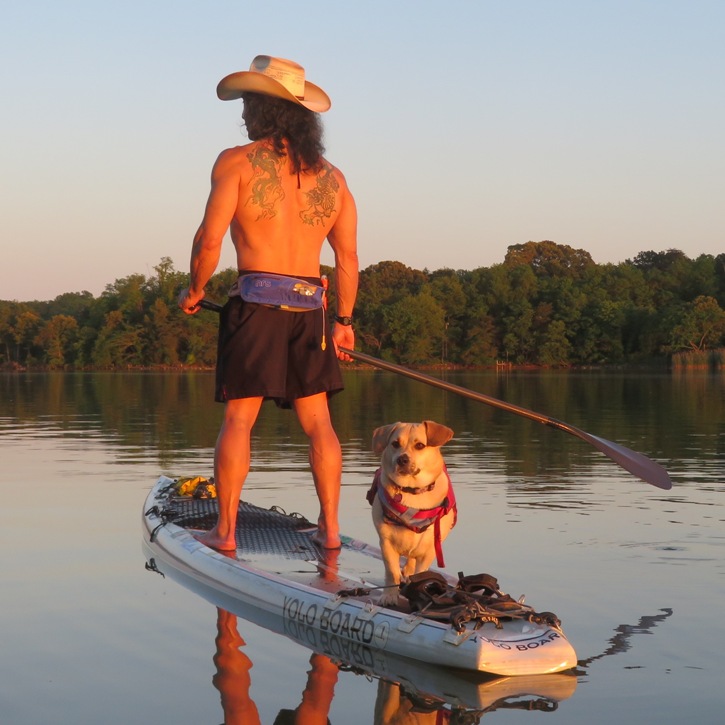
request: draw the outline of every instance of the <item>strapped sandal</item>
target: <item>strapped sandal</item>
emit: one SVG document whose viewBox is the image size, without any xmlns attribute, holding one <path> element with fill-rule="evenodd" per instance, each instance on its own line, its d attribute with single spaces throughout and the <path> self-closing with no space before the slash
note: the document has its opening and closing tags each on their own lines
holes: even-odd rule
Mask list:
<svg viewBox="0 0 725 725">
<path fill-rule="evenodd" d="M 493 576 L 485 573 L 473 575 L 464 576 L 463 572 L 459 572 L 457 588 L 468 593 L 475 593 L 483 591 L 483 593 L 488 595 L 501 593 L 499 588 L 497 579 Z"/>
</svg>

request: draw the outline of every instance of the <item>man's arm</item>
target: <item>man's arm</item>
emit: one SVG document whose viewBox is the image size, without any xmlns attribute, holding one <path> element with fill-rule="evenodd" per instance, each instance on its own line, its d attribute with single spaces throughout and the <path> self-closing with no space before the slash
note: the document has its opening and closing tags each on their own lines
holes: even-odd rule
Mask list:
<svg viewBox="0 0 725 725">
<path fill-rule="evenodd" d="M 357 251 L 357 213 L 354 198 L 344 182 L 340 212 L 327 238 L 335 254 L 335 273 L 337 300 L 337 309 L 335 314 L 339 316 L 352 316 L 358 287 L 359 265 Z M 338 358 L 348 362 L 353 359 L 338 350 L 341 346 L 353 350 L 355 341 L 352 326 L 344 326 L 336 322 L 333 329 L 333 342 Z"/>
<path fill-rule="evenodd" d="M 215 163 L 212 172 L 211 189 L 202 222 L 193 240 L 190 268 L 190 286 L 179 294 L 178 306 L 189 315 L 198 311 L 198 303 L 204 296 L 204 288 L 216 269 L 220 257 L 223 239 L 229 227 L 238 204 L 239 182 L 239 165 L 237 161 L 239 149 L 234 148 L 222 152 Z"/>
</svg>

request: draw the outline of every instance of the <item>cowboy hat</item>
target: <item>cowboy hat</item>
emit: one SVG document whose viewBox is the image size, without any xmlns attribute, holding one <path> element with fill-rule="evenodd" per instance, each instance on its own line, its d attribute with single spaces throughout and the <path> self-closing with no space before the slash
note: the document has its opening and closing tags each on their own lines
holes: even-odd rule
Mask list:
<svg viewBox="0 0 725 725">
<path fill-rule="evenodd" d="M 232 100 L 240 98 L 244 92 L 252 92 L 277 97 L 299 104 L 312 111 L 319 113 L 327 111 L 331 105 L 330 99 L 321 88 L 305 80 L 304 68 L 293 61 L 265 55 L 257 55 L 252 62 L 249 71 L 237 72 L 224 77 L 217 86 L 217 95 L 222 100 Z"/>
</svg>

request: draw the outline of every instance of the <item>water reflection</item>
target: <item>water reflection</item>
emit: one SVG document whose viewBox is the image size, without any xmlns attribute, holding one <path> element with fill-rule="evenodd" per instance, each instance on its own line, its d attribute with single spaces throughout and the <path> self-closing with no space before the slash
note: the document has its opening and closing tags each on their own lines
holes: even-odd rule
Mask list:
<svg viewBox="0 0 725 725">
<path fill-rule="evenodd" d="M 237 629 L 237 616 L 217 607 L 217 629 L 215 663 L 217 670 L 212 682 L 220 693 L 225 725 L 256 725 L 261 723 L 257 707 L 250 695 L 252 661 L 242 650 L 245 644 Z M 324 725 L 329 722 L 328 717 L 340 668 L 329 657 L 313 652 L 310 658 L 310 668 L 300 704 L 293 709 L 281 709 L 274 720 L 275 725 L 291 724 L 298 725 Z"/>
<path fill-rule="evenodd" d="M 607 647 L 602 653 L 589 657 L 578 662 L 577 675 L 586 675 L 590 665 L 594 662 L 603 658 L 627 652 L 632 646 L 631 640 L 634 635 L 641 634 L 651 634 L 653 629 L 673 615 L 673 610 L 669 608 L 663 608 L 658 615 L 645 615 L 641 617 L 636 625 L 622 624 L 617 627 L 614 634 L 610 639 Z"/>
<path fill-rule="evenodd" d="M 338 652 L 325 654 L 312 648 L 305 687 L 296 706 L 281 708 L 274 721 L 275 725 L 323 725 L 327 724 L 340 674 L 371 676 L 378 679 L 373 724 L 378 725 L 421 725 L 443 723 L 472 725 L 479 722 L 484 715 L 502 709 L 517 709 L 529 711 L 554 711 L 560 702 L 572 696 L 576 688 L 576 678 L 571 674 L 563 674 L 508 678 L 486 678 L 465 673 L 440 672 L 437 681 L 429 672 L 428 683 L 424 681 L 426 666 L 420 666 L 419 685 L 414 680 L 417 665 L 401 661 L 396 667 L 408 669 L 406 675 L 393 675 L 396 662 L 384 654 L 369 650 L 354 662 L 344 658 L 340 652 L 350 649 L 350 643 L 329 634 L 328 648 Z M 255 725 L 261 722 L 257 708 L 250 695 L 253 661 L 245 651 L 245 641 L 239 633 L 237 616 L 217 606 L 217 626 L 214 686 L 219 690 L 225 725 Z M 314 632 L 310 629 L 303 637 Z"/>
<path fill-rule="evenodd" d="M 676 476 L 714 479 L 713 467 L 725 458 L 725 377 L 704 372 L 684 375 L 596 373 L 515 373 L 498 376 L 489 372 L 440 372 L 440 376 L 454 383 L 536 411 L 637 450 L 673 468 Z M 38 373 L 0 374 L 1 414 L 15 427 L 32 427 L 34 436 L 47 429 L 117 441 L 129 460 L 153 450 L 162 469 L 174 468 L 180 451 L 208 449 L 214 445 L 221 417 L 221 406 L 213 403 L 213 376 L 209 373 Z M 369 455 L 371 431 L 380 425 L 397 420 L 438 420 L 452 426 L 457 434 L 449 446 L 451 453 L 482 469 L 503 474 L 507 480 L 519 481 L 525 495 L 527 482 L 582 477 L 601 463 L 602 455 L 562 433 L 518 417 L 390 373 L 349 369 L 345 374 L 346 392 L 332 399 L 332 413 L 349 462 Z M 283 462 L 306 454 L 306 441 L 293 416 L 270 405 L 264 408 L 254 432 L 254 464 L 283 466 Z"/>
<path fill-rule="evenodd" d="M 253 663 L 240 649 L 246 644 L 237 631 L 237 618 L 224 610 L 217 608 L 217 625 L 216 650 L 214 661 L 217 670 L 212 682 L 220 693 L 225 725 L 253 725 L 261 722 L 257 708 L 249 694 L 251 679 L 250 671 Z"/>
</svg>

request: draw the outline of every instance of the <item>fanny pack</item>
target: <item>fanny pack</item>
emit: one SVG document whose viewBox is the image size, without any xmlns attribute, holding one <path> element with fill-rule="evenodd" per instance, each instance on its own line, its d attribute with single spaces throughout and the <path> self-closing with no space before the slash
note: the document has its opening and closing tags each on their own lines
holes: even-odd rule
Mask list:
<svg viewBox="0 0 725 725">
<path fill-rule="evenodd" d="M 240 296 L 244 301 L 291 311 L 308 311 L 324 307 L 325 289 L 321 286 L 297 278 L 280 275 L 261 273 L 248 273 L 240 276 L 229 290 L 229 296 Z"/>
</svg>

